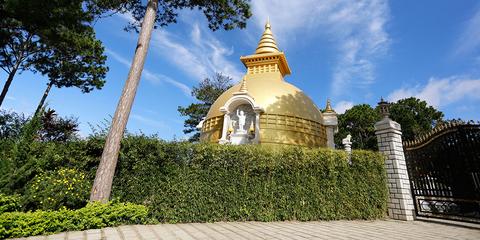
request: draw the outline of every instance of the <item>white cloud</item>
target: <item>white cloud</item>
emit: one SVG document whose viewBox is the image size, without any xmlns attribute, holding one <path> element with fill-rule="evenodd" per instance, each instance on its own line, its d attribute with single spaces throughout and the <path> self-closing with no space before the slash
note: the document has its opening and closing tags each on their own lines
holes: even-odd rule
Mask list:
<svg viewBox="0 0 480 240">
<path fill-rule="evenodd" d="M 169 56 L 166 59 L 174 64 L 181 70 L 197 81 L 200 81 L 207 77 L 212 76 L 215 72 L 220 72 L 231 77 L 238 82 L 243 74 L 234 63 L 226 58 L 233 54 L 233 50 L 225 45 L 220 41 L 207 29 L 201 27 L 198 22 L 193 22 L 189 38 L 183 38 L 164 29 L 158 29 L 153 33 L 152 40 L 152 46 L 155 51 L 162 56 Z"/>
<path fill-rule="evenodd" d="M 475 13 L 469 20 L 466 24 L 464 28 L 462 33 L 457 41 L 457 45 L 455 50 L 455 54 L 459 55 L 468 54 L 480 47 L 480 7 L 478 7 Z"/>
<path fill-rule="evenodd" d="M 137 21 L 135 19 L 130 12 L 126 12 L 126 13 L 117 14 L 117 16 L 118 16 L 122 19 L 130 23 L 133 23 Z"/>
<path fill-rule="evenodd" d="M 132 114 L 131 117 L 131 118 L 140 122 L 143 124 L 150 125 L 148 126 L 159 128 L 168 128 L 168 125 L 161 121 L 160 121 L 145 117 L 141 115 L 136 114 Z"/>
<path fill-rule="evenodd" d="M 157 84 L 161 82 L 165 82 L 170 84 L 179 89 L 187 96 L 191 96 L 191 89 L 186 85 L 169 77 L 165 75 L 152 72 L 148 69 L 144 68 L 142 75 L 144 76 L 146 80 L 150 81 L 152 83 Z M 115 59 L 115 60 L 129 68 L 131 64 L 131 62 L 112 50 L 110 49 L 106 49 L 106 53 Z"/>
<path fill-rule="evenodd" d="M 131 62 L 119 54 L 114 51 L 110 49 L 106 48 L 105 51 L 106 53 L 112 57 L 117 61 L 123 65 L 127 66 L 126 67 L 130 68 Z"/>
<path fill-rule="evenodd" d="M 338 114 L 342 114 L 346 112 L 344 111 L 351 109 L 354 105 L 354 103 L 349 101 L 341 101 L 336 104 L 335 104 L 333 108 Z"/>
<path fill-rule="evenodd" d="M 396 101 L 400 99 L 411 97 L 413 96 L 426 101 L 430 105 L 437 107 L 441 107 L 461 100 L 468 99 L 480 100 L 480 79 L 474 79 L 464 76 L 453 76 L 446 78 L 439 79 L 437 78 L 430 78 L 427 85 L 423 86 L 418 85 L 410 88 L 403 88 L 396 90 L 389 95 L 388 100 L 391 101 Z"/>
<path fill-rule="evenodd" d="M 313 0 L 281 1 L 275 0 L 252 1 L 253 17 L 257 26 L 262 29 L 267 17 L 270 17 L 274 33 L 278 36 L 277 41 L 287 43 L 286 39 L 293 40 L 301 32 L 308 31 L 309 35 L 317 34 L 324 35 L 336 46 L 337 58 L 333 73 L 332 91 L 333 95 L 340 95 L 354 87 L 366 88 L 375 81 L 375 59 L 387 52 L 390 40 L 385 28 L 385 24 L 389 19 L 389 11 L 388 2 L 384 0 L 368 0 L 364 1 L 334 0 L 319 1 Z"/>
<path fill-rule="evenodd" d="M 354 88 L 366 88 L 375 81 L 375 59 L 385 54 L 388 49 L 390 40 L 384 26 L 389 19 L 389 9 L 387 0 L 370 0 L 360 1 L 340 0 L 326 0 L 322 1 L 312 0 L 280 1 L 276 0 L 264 0 L 260 1 L 252 1 L 252 8 L 254 25 L 258 28 L 248 28 L 245 35 L 251 44 L 256 44 L 268 16 L 281 49 L 288 48 L 288 43 L 306 34 L 310 37 L 320 37 L 325 38 L 334 45 L 337 54 L 334 66 L 332 70 L 332 95 L 338 96 Z M 238 65 L 227 58 L 234 53 L 232 49 L 214 36 L 209 29 L 199 24 L 198 15 L 194 15 L 183 12 L 184 17 L 180 18 L 186 26 L 190 25 L 188 37 L 184 37 L 184 33 L 175 33 L 162 28 L 154 31 L 151 44 L 152 50 L 175 65 L 188 75 L 198 81 L 217 72 L 221 72 L 232 77 L 237 81 L 243 76 L 243 69 L 239 69 Z M 121 17 L 126 20 L 131 20 L 131 16 L 127 15 Z"/>
</svg>

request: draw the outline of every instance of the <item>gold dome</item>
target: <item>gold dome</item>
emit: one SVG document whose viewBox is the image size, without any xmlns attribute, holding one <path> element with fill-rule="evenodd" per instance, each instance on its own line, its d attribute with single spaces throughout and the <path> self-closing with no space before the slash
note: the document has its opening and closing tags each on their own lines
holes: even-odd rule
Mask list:
<svg viewBox="0 0 480 240">
<path fill-rule="evenodd" d="M 259 123 L 260 133 L 260 144 L 284 144 L 314 146 L 326 146 L 326 134 L 321 112 L 311 99 L 295 86 L 285 81 L 283 77 L 290 74 L 290 68 L 283 52 L 279 51 L 272 34 L 270 25 L 268 21 L 255 54 L 240 58 L 246 67 L 247 72 L 242 81 L 226 91 L 213 103 L 202 126 L 201 141 L 218 142 L 222 134 L 224 111 L 220 110 L 231 99 L 240 93 L 248 94 L 262 110 Z"/>
<path fill-rule="evenodd" d="M 279 72 L 273 73 L 265 73 L 246 76 L 246 85 L 248 89 L 248 93 L 255 101 L 258 105 L 264 107 L 264 113 L 273 114 L 281 114 L 299 117 L 318 122 L 322 122 L 322 114 L 310 98 L 299 89 L 293 85 L 285 81 Z M 220 109 L 233 95 L 234 93 L 240 91 L 242 83 L 238 83 L 223 93 L 214 103 L 211 107 L 207 115 L 206 119 L 223 115 Z"/>
</svg>

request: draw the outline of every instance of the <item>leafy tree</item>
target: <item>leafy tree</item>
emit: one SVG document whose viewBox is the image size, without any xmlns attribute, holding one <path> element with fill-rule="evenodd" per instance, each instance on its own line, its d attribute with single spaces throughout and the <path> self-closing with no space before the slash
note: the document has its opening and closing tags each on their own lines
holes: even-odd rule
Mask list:
<svg viewBox="0 0 480 240">
<path fill-rule="evenodd" d="M 79 125 L 77 119 L 70 117 L 59 117 L 54 109 L 49 109 L 38 115 L 38 120 L 33 117 L 29 118 L 24 115 L 13 112 L 0 111 L 0 139 L 18 139 L 26 137 L 31 140 L 42 141 L 49 141 L 66 142 L 77 138 L 78 126 Z M 39 123 L 32 123 L 37 122 Z"/>
<path fill-rule="evenodd" d="M 164 0 L 150 0 L 146 1 L 138 0 L 99 0 L 94 11 L 95 12 L 104 12 L 108 10 L 113 10 L 119 12 L 130 12 L 136 21 L 132 26 L 141 26 L 137 45 L 135 48 L 135 53 L 129 73 L 121 96 L 114 115 L 109 133 L 107 136 L 105 145 L 92 189 L 90 199 L 92 201 L 98 201 L 107 202 L 110 197 L 111 189 L 121 142 L 135 96 L 144 64 L 154 26 L 164 26 L 170 23 L 175 23 L 178 15 L 178 11 L 185 8 L 190 9 L 197 9 L 203 12 L 208 21 L 209 29 L 216 30 L 222 27 L 227 30 L 237 27 L 242 28 L 246 26 L 246 21 L 251 15 L 248 0 L 198 0 L 194 1 Z"/>
<path fill-rule="evenodd" d="M 105 66 L 106 57 L 103 53 L 104 49 L 101 42 L 96 39 L 92 28 L 84 34 L 86 35 L 74 34 L 72 36 L 75 40 L 76 44 L 62 49 L 55 49 L 49 58 L 44 58 L 34 63 L 36 68 L 42 75 L 48 75 L 49 81 L 35 113 L 38 113 L 43 106 L 52 86 L 59 88 L 66 87 L 77 87 L 84 93 L 88 93 L 94 89 L 101 89 L 105 82 L 104 78 L 109 68 Z"/>
<path fill-rule="evenodd" d="M 399 123 L 402 129 L 402 140 L 411 140 L 418 136 L 428 132 L 439 123 L 444 122 L 443 118 L 444 114 L 423 101 L 414 97 L 402 99 L 390 104 L 389 110 L 391 119 Z M 352 148 L 377 150 L 377 144 L 374 129 L 374 124 L 381 119 L 378 109 L 374 109 L 366 104 L 362 104 L 354 106 L 343 114 L 338 115 L 339 130 L 335 137 L 335 143 L 340 146 L 342 140 L 350 133 L 352 137 Z"/>
<path fill-rule="evenodd" d="M 77 138 L 78 126 L 79 125 L 77 120 L 73 118 L 63 118 L 58 116 L 55 110 L 49 109 L 45 111 L 41 117 L 41 127 L 38 132 L 38 139 L 42 141 L 51 141 L 64 142 Z"/>
<path fill-rule="evenodd" d="M 220 73 L 216 73 L 213 78 L 206 78 L 200 82 L 199 86 L 193 88 L 191 93 L 200 103 L 193 103 L 186 107 L 179 106 L 178 109 L 182 117 L 183 116 L 189 117 L 185 120 L 184 125 L 185 129 L 183 131 L 185 134 L 194 133 L 189 139 L 191 142 L 199 140 L 200 134 L 199 130 L 197 128 L 198 124 L 205 118 L 211 106 L 214 102 L 221 94 L 232 86 L 231 81 L 231 77 L 225 76 Z"/>
<path fill-rule="evenodd" d="M 25 115 L 16 113 L 14 112 L 9 112 L 2 110 L 0 112 L 0 139 L 7 139 L 16 138 L 20 135 L 22 127 L 23 127 L 28 120 L 28 119 Z"/>
<path fill-rule="evenodd" d="M 352 148 L 357 149 L 368 149 L 377 150 L 377 142 L 374 128 L 374 124 L 380 120 L 380 116 L 378 112 L 368 104 L 361 104 L 354 106 L 343 114 L 338 114 L 338 127 L 339 131 L 335 136 L 335 142 L 337 146 L 341 145 L 342 139 L 346 137 L 349 133 L 352 137 Z"/>
<path fill-rule="evenodd" d="M 397 122 L 401 125 L 402 131 L 402 136 L 403 140 L 412 140 L 418 136 L 426 133 L 433 129 L 437 124 L 443 121 L 444 114 L 440 111 L 431 106 L 428 106 L 426 102 L 414 97 L 409 97 L 411 98 L 402 99 L 390 105 L 390 118 Z"/>
<path fill-rule="evenodd" d="M 103 47 L 100 41 L 96 40 L 92 26 L 95 14 L 88 10 L 95 0 L 73 0 L 69 1 L 59 0 L 40 1 L 32 0 L 5 0 L 0 2 L 0 12 L 3 16 L 0 20 L 0 56 L 0 66 L 8 75 L 0 96 L 0 106 L 3 101 L 16 74 L 25 71 L 39 72 L 48 76 L 52 85 L 59 87 L 68 87 L 72 86 L 79 87 L 86 93 L 93 88 L 101 88 L 104 83 L 103 78 L 108 68 L 104 66 L 106 58 L 103 54 Z M 46 97 L 51 86 L 47 86 Z"/>
</svg>

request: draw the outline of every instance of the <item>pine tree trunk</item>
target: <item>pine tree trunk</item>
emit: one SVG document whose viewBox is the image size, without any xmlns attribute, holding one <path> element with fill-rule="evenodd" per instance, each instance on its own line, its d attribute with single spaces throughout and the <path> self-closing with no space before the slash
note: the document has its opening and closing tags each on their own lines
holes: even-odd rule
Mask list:
<svg viewBox="0 0 480 240">
<path fill-rule="evenodd" d="M 5 98 L 11 84 L 18 68 L 18 63 L 9 74 L 7 80 L 4 85 L 4 86 L 0 95 L 0 106 L 1 106 Z"/>
<path fill-rule="evenodd" d="M 51 80 L 47 85 L 47 86 L 46 90 L 45 90 L 40 102 L 38 105 L 34 115 L 37 115 L 40 111 L 42 108 L 49 93 L 53 84 L 53 83 Z"/>
<path fill-rule="evenodd" d="M 158 5 L 158 0 L 149 0 L 144 19 L 142 23 L 134 58 L 120 99 L 117 106 L 110 130 L 107 137 L 101 159 L 96 174 L 90 197 L 90 201 L 96 201 L 107 202 L 110 197 L 113 179 L 120 149 L 120 145 L 135 96 L 143 68 L 156 16 Z"/>
</svg>

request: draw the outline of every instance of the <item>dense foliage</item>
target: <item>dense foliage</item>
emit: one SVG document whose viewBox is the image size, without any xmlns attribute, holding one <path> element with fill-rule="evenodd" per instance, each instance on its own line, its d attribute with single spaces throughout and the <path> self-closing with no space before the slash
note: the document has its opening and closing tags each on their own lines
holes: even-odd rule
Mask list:
<svg viewBox="0 0 480 240">
<path fill-rule="evenodd" d="M 337 145 L 341 144 L 342 139 L 346 137 L 349 133 L 352 137 L 352 149 L 369 149 L 374 150 L 378 149 L 377 145 L 377 141 L 374 128 L 374 124 L 380 120 L 381 118 L 377 111 L 368 104 L 360 104 L 354 106 L 343 114 L 338 114 L 338 127 L 339 131 L 335 136 L 335 141 Z"/>
<path fill-rule="evenodd" d="M 428 133 L 431 130 L 438 124 L 444 121 L 443 119 L 444 115 L 442 112 L 429 105 L 424 101 L 413 97 L 409 97 L 411 98 L 402 99 L 398 101 L 390 106 L 390 117 L 397 122 L 401 124 L 402 128 L 402 138 L 405 140 L 413 140 L 417 136 Z"/>
<path fill-rule="evenodd" d="M 23 113 L 8 112 L 4 110 L 0 110 L 0 139 L 9 139 L 16 138 L 20 135 L 22 127 L 23 127 L 28 120 L 28 119 Z"/>
<path fill-rule="evenodd" d="M 410 140 L 427 133 L 434 128 L 437 124 L 449 121 L 443 119 L 444 116 L 442 112 L 429 105 L 424 101 L 413 97 L 399 100 L 390 104 L 389 108 L 390 112 L 390 118 L 400 124 L 402 129 L 402 139 L 405 141 Z M 360 104 L 354 106 L 343 113 L 338 115 L 338 132 L 335 136 L 335 142 L 337 146 L 341 146 L 341 142 L 349 133 L 352 137 L 352 147 L 355 149 L 363 149 L 376 150 L 377 146 L 374 128 L 374 124 L 381 119 L 378 107 L 374 108 L 367 104 Z"/>
<path fill-rule="evenodd" d="M 16 237 L 22 237 L 57 233 L 64 231 L 74 231 L 101 228 L 126 224 L 133 224 L 148 223 L 147 214 L 147 208 L 143 206 L 129 203 L 110 203 L 106 204 L 92 203 L 83 208 L 76 210 L 61 209 L 57 211 L 44 211 L 40 210 L 33 212 L 7 212 L 0 214 L 0 239 Z"/>
<path fill-rule="evenodd" d="M 262 146 L 233 146 L 180 143 L 169 143 L 153 138 L 142 136 L 128 136 L 123 141 L 112 192 L 113 197 L 124 202 L 131 202 L 147 206 L 152 217 L 163 222 L 181 222 L 251 220 L 269 221 L 280 220 L 367 219 L 383 217 L 386 210 L 386 176 L 383 165 L 383 157 L 377 153 L 365 151 L 353 151 L 351 166 L 344 152 L 325 149 L 311 149 L 296 147 L 269 148 Z M 64 143 L 50 142 L 34 142 L 30 145 L 27 162 L 19 167 L 12 163 L 6 175 L 0 177 L 2 192 L 10 194 L 17 193 L 25 197 L 23 209 L 29 209 L 67 206 L 71 201 L 67 196 L 81 196 L 87 185 L 78 185 L 71 189 L 72 179 L 57 186 L 46 187 L 49 179 L 61 179 L 60 175 L 54 178 L 52 173 L 65 171 L 61 169 L 76 169 L 72 175 L 83 172 L 85 179 L 92 183 L 103 145 L 103 139 L 93 137 L 86 140 L 78 140 Z M 33 193 L 29 189 L 39 186 L 47 191 L 70 188 L 71 192 L 65 195 L 59 191 L 55 204 L 42 206 L 32 205 Z M 9 161 L 16 158 L 10 147 L 0 147 L 1 161 Z M 34 183 L 39 179 L 44 179 L 45 183 L 41 185 Z M 84 207 L 83 203 L 78 203 L 74 208 Z"/>
<path fill-rule="evenodd" d="M 345 152 L 325 149 L 310 149 L 291 147 L 276 149 L 252 146 L 237 146 L 174 144 L 159 144 L 154 141 L 126 142 L 123 146 L 123 153 L 119 161 L 118 173 L 114 180 L 113 194 L 123 200 L 144 204 L 150 208 L 153 216 L 160 221 L 173 222 L 253 220 L 266 221 L 292 220 L 349 219 L 370 219 L 384 216 L 386 209 L 386 176 L 384 170 L 382 156 L 373 152 L 355 151 L 352 157 L 352 165 L 348 164 Z"/>
<path fill-rule="evenodd" d="M 63 168 L 53 171 L 47 171 L 36 176 L 32 180 L 27 186 L 25 194 L 25 204 L 28 204 L 27 208 L 32 209 L 41 209 L 45 210 L 54 209 L 58 209 L 62 207 L 66 207 L 70 209 L 85 205 L 87 201 L 91 185 L 83 172 L 73 168 Z"/>
<path fill-rule="evenodd" d="M 30 71 L 37 72 L 48 77 L 49 81 L 45 96 L 50 92 L 51 86 L 62 87 L 78 87 L 84 92 L 102 88 L 105 82 L 103 78 L 108 70 L 105 64 L 106 59 L 102 43 L 96 39 L 93 24 L 96 14 L 89 10 L 91 5 L 95 5 L 94 0 L 72 0 L 68 1 L 60 0 L 39 1 L 33 0 L 5 0 L 0 2 L 0 12 L 2 17 L 0 21 L 0 66 L 8 75 L 0 96 L 0 106 L 8 91 L 10 85 L 17 73 L 24 71 Z"/>
<path fill-rule="evenodd" d="M 18 195 L 9 195 L 1 194 L 0 192 L 0 214 L 4 213 L 5 212 L 10 212 L 19 211 L 21 208 L 21 197 Z"/>
<path fill-rule="evenodd" d="M 98 166 L 98 159 L 102 152 L 103 140 L 91 139 L 85 140 L 70 141 L 64 143 L 56 142 L 48 142 L 30 141 L 27 145 L 24 140 L 16 142 L 9 140 L 0 141 L 0 192 L 8 194 L 18 193 L 24 197 L 25 205 L 24 203 L 25 210 L 34 210 L 37 205 L 38 201 L 34 201 L 36 195 L 28 195 L 36 193 L 31 188 L 35 178 L 43 178 L 47 181 L 49 173 L 65 168 L 78 170 L 78 174 L 84 174 L 90 186 L 94 176 L 96 167 Z M 86 202 L 82 193 L 90 189 L 73 188 L 76 192 L 71 194 L 80 196 L 82 197 L 74 202 Z M 66 185 L 50 186 L 43 190 L 53 191 L 57 188 L 67 187 L 68 183 Z M 67 202 L 59 202 L 57 206 L 70 206 Z M 73 208 L 83 207 L 85 205 L 78 205 Z M 70 199 L 62 197 L 56 200 L 65 199 Z M 39 189 L 43 188 L 39 185 Z"/>
<path fill-rule="evenodd" d="M 34 139 L 42 141 L 58 141 L 63 142 L 75 139 L 78 137 L 78 126 L 79 124 L 76 118 L 70 117 L 62 117 L 57 114 L 55 110 L 51 109 L 47 109 L 46 111 L 39 113 L 38 126 L 35 127 L 38 129 L 31 129 L 34 131 L 33 136 Z M 23 114 L 1 110 L 0 111 L 0 139 L 8 139 L 12 140 L 19 139 L 22 134 L 22 129 L 25 131 L 24 127 L 31 123 L 32 117 L 28 117 Z"/>
<path fill-rule="evenodd" d="M 189 1 L 167 0 L 148 1 L 138 0 L 87 0 L 85 2 L 94 4 L 89 4 L 91 12 L 100 15 L 110 15 L 112 11 L 124 14 L 130 14 L 135 21 L 130 23 L 126 29 L 133 29 L 138 30 L 144 17 L 145 11 L 149 2 L 158 2 L 158 8 L 155 20 L 156 26 L 166 26 L 173 23 L 176 23 L 179 11 L 183 9 L 198 9 L 203 13 L 208 21 L 208 27 L 213 30 L 221 28 L 228 30 L 236 28 L 245 28 L 246 22 L 251 15 L 249 0 L 201 0 Z"/>
<path fill-rule="evenodd" d="M 41 113 L 41 125 L 39 130 L 37 134 L 38 139 L 42 141 L 58 141 L 63 142 L 71 140 L 77 137 L 78 128 L 79 124 L 76 118 L 68 117 L 60 117 L 53 109 L 49 109 Z"/>
<path fill-rule="evenodd" d="M 199 102 L 193 103 L 186 107 L 179 106 L 178 110 L 182 116 L 188 117 L 184 122 L 185 129 L 182 131 L 186 134 L 194 133 L 189 139 L 190 142 L 199 141 L 200 133 L 197 127 L 201 121 L 205 118 L 211 106 L 220 95 L 231 87 L 232 87 L 231 78 L 223 75 L 217 72 L 213 78 L 206 78 L 198 84 L 200 85 L 193 88 L 191 93 L 194 98 Z"/>
</svg>

